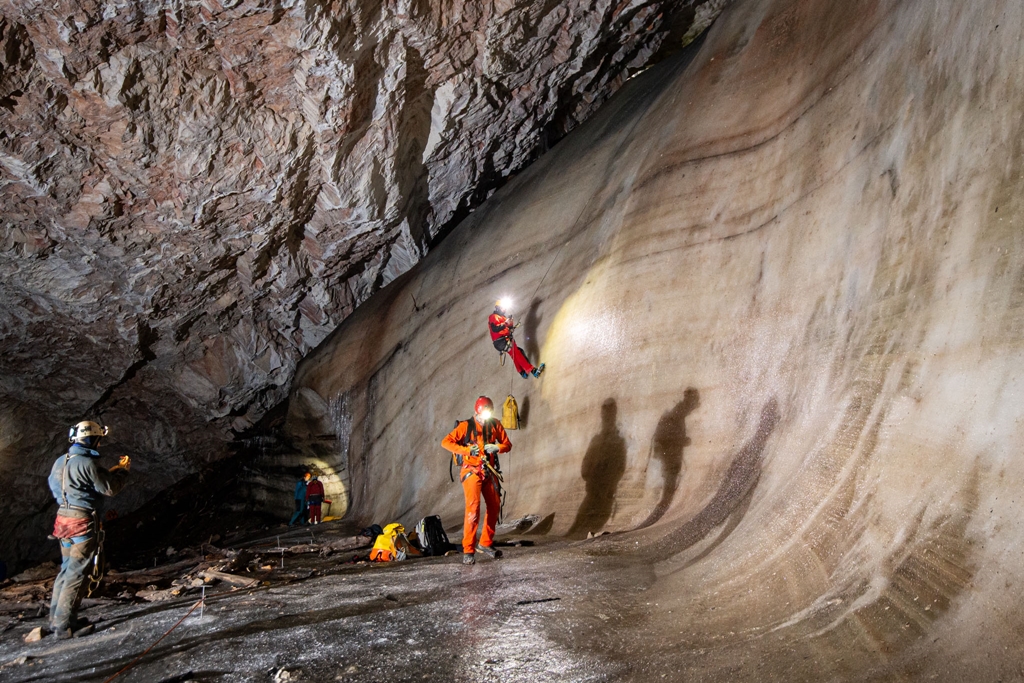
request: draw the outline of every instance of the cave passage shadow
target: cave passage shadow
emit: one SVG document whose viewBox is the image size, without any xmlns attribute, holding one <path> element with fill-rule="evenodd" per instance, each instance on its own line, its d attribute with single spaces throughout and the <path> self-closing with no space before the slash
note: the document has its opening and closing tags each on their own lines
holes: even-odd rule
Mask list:
<svg viewBox="0 0 1024 683">
<path fill-rule="evenodd" d="M 581 474 L 586 486 L 586 494 L 573 523 L 566 535 L 570 538 L 584 538 L 590 532 L 598 533 L 611 518 L 618 486 L 625 473 L 627 453 L 625 439 L 619 431 L 617 423 L 617 404 L 615 398 L 609 398 L 601 405 L 601 430 L 591 440 L 582 462 Z"/>
<path fill-rule="evenodd" d="M 684 391 L 683 399 L 661 416 L 652 439 L 651 456 L 661 462 L 663 481 L 661 498 L 650 514 L 636 529 L 641 529 L 652 525 L 662 518 L 670 506 L 676 494 L 682 469 L 684 448 L 690 444 L 692 440 L 687 437 L 685 421 L 688 415 L 698 407 L 700 402 L 699 391 L 691 386 Z"/>
</svg>

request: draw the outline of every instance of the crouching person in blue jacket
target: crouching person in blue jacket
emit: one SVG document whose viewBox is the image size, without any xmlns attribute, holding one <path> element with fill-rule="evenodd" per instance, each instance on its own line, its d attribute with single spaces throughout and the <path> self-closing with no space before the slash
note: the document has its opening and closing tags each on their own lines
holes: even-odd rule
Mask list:
<svg viewBox="0 0 1024 683">
<path fill-rule="evenodd" d="M 48 480 L 50 489 L 59 506 L 53 534 L 61 543 L 62 565 L 54 583 L 50 612 L 50 629 L 57 638 L 70 638 L 76 625 L 75 615 L 84 592 L 83 587 L 99 548 L 97 536 L 100 530 L 100 522 L 97 509 L 102 496 L 113 496 L 123 488 L 129 476 L 130 458 L 124 455 L 117 465 L 108 470 L 99 466 L 97 446 L 109 430 L 92 421 L 82 421 L 69 429 L 70 449 L 55 461 Z"/>
</svg>

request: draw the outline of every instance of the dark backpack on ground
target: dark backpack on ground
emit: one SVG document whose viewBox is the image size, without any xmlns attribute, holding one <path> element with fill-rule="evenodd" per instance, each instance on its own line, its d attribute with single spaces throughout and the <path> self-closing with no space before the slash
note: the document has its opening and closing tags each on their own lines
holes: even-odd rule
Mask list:
<svg viewBox="0 0 1024 683">
<path fill-rule="evenodd" d="M 437 556 L 443 555 L 449 550 L 453 548 L 442 525 L 440 517 L 435 515 L 423 518 L 417 525 L 416 530 L 419 542 L 424 555 Z"/>
<path fill-rule="evenodd" d="M 383 533 L 383 529 L 379 524 L 374 524 L 362 530 L 359 535 L 369 537 L 371 546 L 375 542 L 377 537 Z"/>
</svg>

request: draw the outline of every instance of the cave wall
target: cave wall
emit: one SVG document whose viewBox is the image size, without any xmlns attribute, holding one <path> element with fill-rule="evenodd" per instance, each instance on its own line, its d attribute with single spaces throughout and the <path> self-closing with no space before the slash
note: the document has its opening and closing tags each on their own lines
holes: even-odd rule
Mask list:
<svg viewBox="0 0 1024 683">
<path fill-rule="evenodd" d="M 41 538 L 48 495 L 38 481 L 62 447 L 67 425 L 85 417 L 104 419 L 114 430 L 107 448 L 136 454 L 136 482 L 116 503 L 127 509 L 227 451 L 226 443 L 250 429 L 285 395 L 297 363 L 362 301 L 406 270 L 484 198 L 592 112 L 630 76 L 703 30 L 723 6 L 722 0 L 594 2 L 457 2 L 342 0 L 324 2 L 63 0 L 54 3 L 4 0 L 0 2 L 0 350 L 0 482 L 18 492 L 0 502 L 3 535 L 0 556 L 18 555 Z"/>
<path fill-rule="evenodd" d="M 996 679 L 1013 667 L 1024 622 L 1020 606 L 1024 541 L 1022 393 L 1024 247 L 1021 148 L 1024 137 L 1024 10 L 1014 2 L 743 0 L 726 9 L 697 53 L 652 69 L 630 83 L 595 117 L 490 199 L 412 270 L 367 302 L 300 366 L 291 395 L 288 432 L 301 448 L 314 449 L 335 431 L 325 406 L 348 405 L 348 485 L 355 519 L 382 523 L 439 513 L 451 529 L 461 523 L 462 491 L 448 482 L 447 457 L 438 444 L 455 419 L 468 417 L 477 394 L 490 394 L 499 404 L 511 389 L 528 414 L 505 459 L 508 519 L 537 514 L 557 536 L 637 530 L 593 542 L 594 555 L 636 564 L 636 577 L 650 589 L 624 619 L 694 676 L 708 666 L 783 681 L 796 661 L 817 680 Z M 548 368 L 540 380 L 521 380 L 498 362 L 484 323 L 495 297 L 513 295 L 523 343 Z M 594 643 L 628 657 L 631 640 Z"/>
</svg>

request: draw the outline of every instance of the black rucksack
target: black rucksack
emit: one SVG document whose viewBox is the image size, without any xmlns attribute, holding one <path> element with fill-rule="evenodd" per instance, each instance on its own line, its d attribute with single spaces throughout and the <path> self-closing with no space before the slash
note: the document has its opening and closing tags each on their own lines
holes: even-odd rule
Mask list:
<svg viewBox="0 0 1024 683">
<path fill-rule="evenodd" d="M 368 537 L 371 545 L 375 542 L 377 537 L 383 533 L 383 530 L 381 526 L 377 524 L 372 524 L 372 525 L 362 530 L 359 535 L 362 536 Z"/>
<path fill-rule="evenodd" d="M 423 518 L 416 526 L 417 536 L 424 555 L 435 556 L 443 555 L 449 550 L 453 548 L 442 525 L 440 517 L 435 515 Z"/>
</svg>

